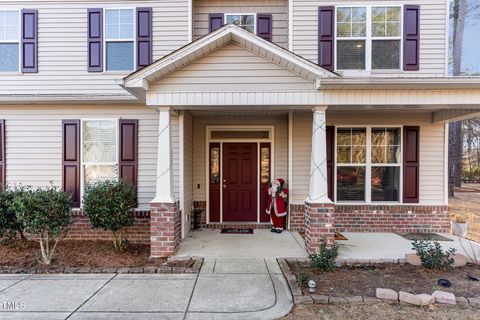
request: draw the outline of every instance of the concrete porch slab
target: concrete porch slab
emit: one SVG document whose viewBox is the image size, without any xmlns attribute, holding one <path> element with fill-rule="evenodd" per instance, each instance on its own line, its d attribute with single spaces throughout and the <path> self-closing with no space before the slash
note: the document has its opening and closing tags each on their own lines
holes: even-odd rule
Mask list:
<svg viewBox="0 0 480 320">
<path fill-rule="evenodd" d="M 204 229 L 199 231 L 193 231 L 183 240 L 178 249 L 176 255 L 178 257 L 224 257 L 247 258 L 264 258 L 293 257 L 303 258 L 307 256 L 302 241 L 297 240 L 302 238 L 296 232 L 284 231 L 282 234 L 271 233 L 270 230 L 262 230 L 258 229 L 254 230 L 254 234 L 221 234 L 219 230 Z M 298 236 L 294 236 L 295 232 Z"/>
<path fill-rule="evenodd" d="M 257 258 L 247 259 L 218 258 L 217 259 L 214 272 L 216 274 L 268 274 L 268 272 L 264 259 Z"/>
<path fill-rule="evenodd" d="M 406 239 L 394 233 L 357 233 L 341 232 L 349 240 L 341 240 L 336 242 L 339 244 L 339 259 L 364 260 L 405 259 L 405 254 L 414 252 L 412 249 L 412 241 Z M 460 253 L 468 257 L 468 255 L 472 256 L 472 248 L 480 251 L 480 244 L 471 241 L 447 234 L 440 234 L 443 236 L 453 240 L 454 241 L 439 241 L 443 249 L 454 248 Z"/>
<path fill-rule="evenodd" d="M 178 313 L 109 313 L 87 312 L 89 313 L 81 312 L 77 312 L 71 317 L 67 319 L 72 320 L 160 320 L 180 320 L 184 319 L 184 312 Z"/>
</svg>

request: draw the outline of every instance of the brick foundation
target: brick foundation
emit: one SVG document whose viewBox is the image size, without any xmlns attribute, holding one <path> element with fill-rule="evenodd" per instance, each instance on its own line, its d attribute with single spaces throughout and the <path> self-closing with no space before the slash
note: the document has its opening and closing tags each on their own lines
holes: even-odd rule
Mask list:
<svg viewBox="0 0 480 320">
<path fill-rule="evenodd" d="M 322 241 L 325 241 L 327 245 L 331 245 L 334 243 L 335 227 L 335 204 L 306 203 L 305 204 L 305 246 L 308 253 L 312 253 L 318 250 Z"/>
<path fill-rule="evenodd" d="M 305 205 L 291 204 L 290 207 L 290 230 L 292 231 L 305 232 Z"/>
<path fill-rule="evenodd" d="M 450 230 L 450 214 L 447 206 L 398 205 L 381 205 L 377 206 L 373 205 L 335 205 L 335 222 L 337 230 L 341 232 L 385 232 L 408 233 L 424 233 L 428 232 L 443 233 L 448 233 Z"/>
<path fill-rule="evenodd" d="M 192 227 L 193 227 L 194 218 L 193 215 L 193 210 L 199 210 L 201 211 L 200 216 L 200 225 L 203 229 L 206 225 L 206 201 L 194 201 L 193 204 L 192 217 L 191 215 Z"/>
<path fill-rule="evenodd" d="M 66 236 L 65 239 L 70 240 L 111 240 L 112 236 L 110 232 L 105 230 L 92 228 L 88 218 L 82 210 L 74 210 L 72 213 L 72 223 Z M 127 237 L 130 242 L 135 243 L 147 244 L 150 243 L 150 210 L 136 210 L 134 214 L 134 225 L 128 228 L 127 229 Z"/>
<path fill-rule="evenodd" d="M 151 257 L 164 257 L 173 256 L 181 240 L 181 213 L 178 203 L 151 203 L 150 208 L 151 221 L 150 224 L 150 229 Z"/>
</svg>

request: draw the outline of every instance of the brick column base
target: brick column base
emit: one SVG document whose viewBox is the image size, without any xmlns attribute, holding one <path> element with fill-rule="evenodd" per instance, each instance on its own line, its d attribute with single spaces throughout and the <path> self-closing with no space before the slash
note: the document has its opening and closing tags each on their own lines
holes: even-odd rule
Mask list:
<svg viewBox="0 0 480 320">
<path fill-rule="evenodd" d="M 335 205 L 333 204 L 310 203 L 306 202 L 305 205 L 305 245 L 308 253 L 312 253 L 316 251 L 320 248 L 321 241 L 324 240 L 328 246 L 333 245 L 335 233 Z"/>
<path fill-rule="evenodd" d="M 153 258 L 174 256 L 177 247 L 181 240 L 181 213 L 179 209 L 178 203 L 150 203 L 150 246 L 151 244 L 150 255 Z"/>
</svg>

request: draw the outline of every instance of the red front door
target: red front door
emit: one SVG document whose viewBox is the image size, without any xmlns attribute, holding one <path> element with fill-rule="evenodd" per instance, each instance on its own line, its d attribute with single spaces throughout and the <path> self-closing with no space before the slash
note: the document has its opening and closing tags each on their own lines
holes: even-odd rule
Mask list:
<svg viewBox="0 0 480 320">
<path fill-rule="evenodd" d="M 257 143 L 223 143 L 223 221 L 228 222 L 238 222 L 242 221 L 257 222 L 257 194 L 258 190 L 257 171 Z"/>
</svg>

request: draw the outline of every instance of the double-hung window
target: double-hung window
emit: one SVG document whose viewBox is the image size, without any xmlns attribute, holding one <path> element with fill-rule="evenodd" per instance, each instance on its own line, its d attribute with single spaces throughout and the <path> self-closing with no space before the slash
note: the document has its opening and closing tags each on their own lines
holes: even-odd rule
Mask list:
<svg viewBox="0 0 480 320">
<path fill-rule="evenodd" d="M 338 127 L 336 134 L 336 201 L 341 202 L 355 203 L 394 202 L 400 202 L 402 160 L 401 127 Z"/>
<path fill-rule="evenodd" d="M 134 9 L 105 9 L 105 61 L 106 71 L 129 71 L 134 70 L 135 62 L 135 13 Z"/>
<path fill-rule="evenodd" d="M 255 15 L 253 14 L 225 14 L 226 18 L 225 19 L 227 24 L 233 24 L 237 26 L 250 32 L 255 34 L 256 30 L 255 21 Z"/>
<path fill-rule="evenodd" d="M 92 184 L 99 181 L 118 178 L 118 160 L 117 149 L 118 151 L 117 141 L 118 133 L 117 135 L 118 120 L 82 120 L 82 149 L 83 183 L 84 186 Z"/>
<path fill-rule="evenodd" d="M 336 7 L 336 70 L 342 70 L 398 70 L 401 64 L 402 36 L 402 11 L 400 6 L 357 6 L 353 7 Z"/>
<path fill-rule="evenodd" d="M 0 72 L 19 72 L 20 50 L 20 12 L 17 10 L 10 10 L 6 11 L 0 11 Z"/>
</svg>

